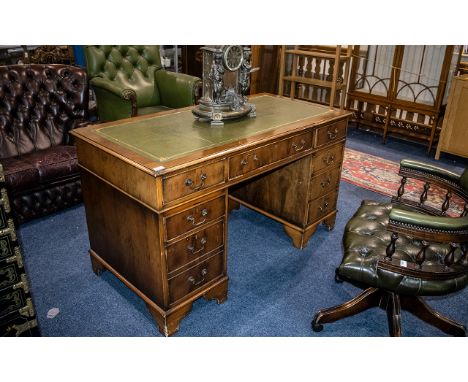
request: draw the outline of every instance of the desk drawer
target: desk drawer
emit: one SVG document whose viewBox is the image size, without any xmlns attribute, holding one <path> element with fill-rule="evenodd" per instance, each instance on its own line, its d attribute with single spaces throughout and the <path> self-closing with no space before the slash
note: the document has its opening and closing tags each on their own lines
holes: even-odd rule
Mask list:
<svg viewBox="0 0 468 382">
<path fill-rule="evenodd" d="M 336 209 L 336 205 L 338 193 L 334 191 L 322 197 L 309 202 L 308 213 L 308 224 L 311 224 L 315 222 L 328 214 Z"/>
<path fill-rule="evenodd" d="M 307 132 L 272 144 L 263 146 L 229 158 L 229 178 L 232 179 L 271 164 L 309 149 L 312 147 L 312 132 Z"/>
<path fill-rule="evenodd" d="M 197 232 L 168 246 L 166 251 L 167 255 L 167 262 L 168 274 L 180 268 L 185 265 L 197 260 L 206 254 L 218 248 L 224 244 L 224 221 L 221 221 L 213 225 Z"/>
<path fill-rule="evenodd" d="M 222 275 L 224 267 L 224 257 L 223 252 L 221 252 L 198 264 L 184 272 L 170 279 L 169 280 L 169 296 L 171 304 L 179 300 L 189 294 L 203 287 L 204 285 Z"/>
<path fill-rule="evenodd" d="M 343 145 L 339 144 L 323 150 L 320 150 L 312 160 L 311 164 L 312 166 L 312 175 L 315 176 L 319 172 L 326 169 L 328 171 L 336 167 L 341 165 L 343 154 Z"/>
<path fill-rule="evenodd" d="M 191 194 L 225 182 L 224 169 L 224 160 L 222 160 L 217 162 L 211 163 L 188 170 L 174 175 L 170 175 L 163 178 L 163 194 L 164 204 L 170 202 Z"/>
<path fill-rule="evenodd" d="M 338 189 L 340 177 L 341 169 L 342 168 L 338 167 L 318 174 L 311 179 L 310 185 L 309 200 L 313 200 L 330 192 Z"/>
<path fill-rule="evenodd" d="M 330 125 L 323 126 L 317 129 L 317 140 L 316 147 L 319 147 L 323 145 L 332 143 L 338 141 L 346 136 L 347 120 L 343 120 Z"/>
<path fill-rule="evenodd" d="M 171 216 L 165 217 L 166 231 L 166 238 L 169 240 L 189 231 L 202 227 L 217 219 L 225 214 L 225 196 L 224 195 L 212 200 L 203 202 L 183 211 Z"/>
</svg>

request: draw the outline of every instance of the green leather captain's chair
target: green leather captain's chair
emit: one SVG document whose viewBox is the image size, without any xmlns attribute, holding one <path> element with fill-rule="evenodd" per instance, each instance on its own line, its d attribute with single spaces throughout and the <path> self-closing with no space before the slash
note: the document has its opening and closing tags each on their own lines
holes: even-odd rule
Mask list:
<svg viewBox="0 0 468 382">
<path fill-rule="evenodd" d="M 375 306 L 386 308 L 391 336 L 401 336 L 400 309 L 406 309 L 423 320 L 452 335 L 467 336 L 465 327 L 436 312 L 425 303 L 421 296 L 438 296 L 445 295 L 464 289 L 468 282 L 468 167 L 462 175 L 416 161 L 404 160 L 400 164 L 400 173 L 402 181 L 397 197 L 390 203 L 379 203 L 365 200 L 346 226 L 343 238 L 344 254 L 342 261 L 336 272 L 336 281 L 348 280 L 366 288 L 360 295 L 341 305 L 319 311 L 312 320 L 312 330 L 317 331 L 323 330 L 323 325 L 355 314 Z M 432 183 L 447 189 L 446 197 L 439 212 L 424 205 Z M 416 178 L 425 182 L 419 201 L 415 203 L 404 199 L 405 184 L 408 177 Z M 446 213 L 453 193 L 459 196 L 466 202 L 459 217 L 448 217 Z"/>
<path fill-rule="evenodd" d="M 88 75 L 90 79 L 90 84 L 96 95 L 97 110 L 100 121 L 108 121 L 152 113 L 173 108 L 177 108 L 194 105 L 196 94 L 201 83 L 199 78 L 180 73 L 176 73 L 164 70 L 161 65 L 159 46 L 142 45 L 136 46 L 85 46 L 85 53 Z"/>
</svg>

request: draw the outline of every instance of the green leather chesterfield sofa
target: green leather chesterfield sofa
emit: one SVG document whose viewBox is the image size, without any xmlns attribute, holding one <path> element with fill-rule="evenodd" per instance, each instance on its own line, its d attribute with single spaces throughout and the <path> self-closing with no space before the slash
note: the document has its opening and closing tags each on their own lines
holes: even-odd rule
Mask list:
<svg viewBox="0 0 468 382">
<path fill-rule="evenodd" d="M 159 46 L 142 45 L 134 46 L 108 46 L 85 46 L 85 56 L 90 84 L 96 95 L 98 117 L 100 121 L 108 121 L 137 116 L 174 108 L 178 108 L 193 105 L 201 82 L 199 78 L 180 73 L 176 73 L 164 70 L 161 63 Z"/>
</svg>

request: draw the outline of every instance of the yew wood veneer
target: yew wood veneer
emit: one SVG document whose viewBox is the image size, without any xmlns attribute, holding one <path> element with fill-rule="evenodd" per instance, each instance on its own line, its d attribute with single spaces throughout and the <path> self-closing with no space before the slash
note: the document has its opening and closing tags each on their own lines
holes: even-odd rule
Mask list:
<svg viewBox="0 0 468 382">
<path fill-rule="evenodd" d="M 336 215 L 336 205 L 347 124 L 350 113 L 302 101 L 263 94 L 251 98 L 257 109 L 257 117 L 225 122 L 224 127 L 212 127 L 207 123 L 195 120 L 189 107 L 182 109 L 84 127 L 73 131 L 82 175 L 82 188 L 89 234 L 92 268 L 96 274 L 108 269 L 144 300 L 163 334 L 170 335 L 178 329 L 180 320 L 190 311 L 193 301 L 202 296 L 222 302 L 227 298 L 227 216 L 229 210 L 243 204 L 280 222 L 296 247 L 304 248 L 320 222 L 332 229 Z"/>
</svg>

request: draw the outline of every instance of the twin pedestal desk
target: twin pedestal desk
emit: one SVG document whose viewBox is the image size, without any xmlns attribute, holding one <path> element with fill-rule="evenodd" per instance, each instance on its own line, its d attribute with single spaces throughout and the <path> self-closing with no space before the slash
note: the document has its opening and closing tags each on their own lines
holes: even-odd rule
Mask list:
<svg viewBox="0 0 468 382">
<path fill-rule="evenodd" d="M 191 309 L 193 301 L 202 296 L 222 303 L 228 295 L 227 237 L 228 211 L 242 204 L 280 222 L 296 248 L 304 248 L 320 222 L 331 230 L 335 221 L 338 190 L 349 112 L 296 100 L 269 95 L 260 95 L 249 99 L 256 105 L 257 117 L 228 122 L 222 127 L 211 127 L 208 123 L 195 120 L 189 108 L 74 129 L 79 163 L 82 171 L 82 187 L 89 235 L 91 263 L 94 272 L 110 271 L 145 301 L 161 332 L 169 336 L 178 330 L 180 321 Z"/>
</svg>

